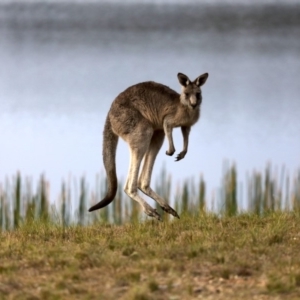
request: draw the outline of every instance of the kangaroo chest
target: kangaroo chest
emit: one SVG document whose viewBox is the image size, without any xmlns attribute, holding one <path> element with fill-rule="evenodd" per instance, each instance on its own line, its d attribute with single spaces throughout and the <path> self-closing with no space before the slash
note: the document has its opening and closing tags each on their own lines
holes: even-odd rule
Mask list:
<svg viewBox="0 0 300 300">
<path fill-rule="evenodd" d="M 200 115 L 200 110 L 197 108 L 193 110 L 188 108 L 185 109 L 178 112 L 180 113 L 176 119 L 177 123 L 175 126 L 177 127 L 182 126 L 191 126 L 195 124 L 198 120 Z"/>
</svg>

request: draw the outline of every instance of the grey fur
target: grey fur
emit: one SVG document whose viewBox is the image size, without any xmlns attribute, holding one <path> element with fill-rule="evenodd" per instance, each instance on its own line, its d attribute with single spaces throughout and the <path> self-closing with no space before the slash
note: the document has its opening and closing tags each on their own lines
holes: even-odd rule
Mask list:
<svg viewBox="0 0 300 300">
<path fill-rule="evenodd" d="M 106 196 L 97 204 L 91 207 L 89 211 L 100 209 L 112 202 L 116 194 L 117 188 L 117 181 L 115 159 L 118 137 L 120 137 L 128 143 L 130 150 L 130 166 L 128 175 L 124 190 L 127 195 L 140 204 L 147 215 L 161 220 L 160 215 L 143 198 L 138 195 L 138 189 L 156 201 L 161 206 L 163 210 L 179 218 L 177 212 L 169 206 L 165 200 L 153 191 L 150 187 L 151 176 L 155 159 L 163 143 L 164 137 L 166 135 L 169 143 L 169 147 L 165 154 L 172 156 L 175 152 L 172 134 L 173 127 L 181 127 L 183 138 L 183 150 L 176 156 L 176 162 L 184 158 L 188 149 L 188 140 L 191 126 L 195 124 L 198 120 L 200 115 L 200 107 L 202 100 L 201 90 L 200 88 L 206 81 L 208 77 L 208 73 L 203 74 L 192 81 L 184 74 L 178 73 L 178 79 L 183 91 L 179 94 L 165 85 L 153 82 L 146 82 L 137 84 L 128 88 L 123 92 L 119 94 L 112 104 L 107 116 L 103 136 L 103 158 L 105 169 L 107 174 L 108 188 Z M 144 157 L 144 164 L 140 175 L 138 178 L 141 162 Z"/>
</svg>

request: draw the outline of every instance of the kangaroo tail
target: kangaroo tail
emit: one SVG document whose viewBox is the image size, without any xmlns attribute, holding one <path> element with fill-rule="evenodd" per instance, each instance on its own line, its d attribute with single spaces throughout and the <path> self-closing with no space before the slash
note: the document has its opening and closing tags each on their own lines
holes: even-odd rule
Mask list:
<svg viewBox="0 0 300 300">
<path fill-rule="evenodd" d="M 116 172 L 116 166 L 115 162 L 116 150 L 118 142 L 118 136 L 113 133 L 109 116 L 107 116 L 103 134 L 103 161 L 107 176 L 107 184 L 108 184 L 106 196 L 98 203 L 93 206 L 89 209 L 89 212 L 105 207 L 113 201 L 117 191 L 118 184 Z"/>
</svg>

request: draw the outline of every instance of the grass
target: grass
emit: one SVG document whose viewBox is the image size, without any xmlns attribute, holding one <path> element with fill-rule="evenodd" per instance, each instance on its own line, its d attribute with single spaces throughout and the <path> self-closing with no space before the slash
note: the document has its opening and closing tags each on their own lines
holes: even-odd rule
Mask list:
<svg viewBox="0 0 300 300">
<path fill-rule="evenodd" d="M 276 212 L 260 216 L 253 214 L 219 217 L 215 214 L 185 215 L 182 219 L 165 222 L 150 221 L 120 225 L 98 223 L 88 226 L 61 227 L 49 222 L 35 221 L 21 226 L 13 231 L 2 232 L 0 243 L 0 299 L 194 299 L 198 297 L 208 299 L 300 299 L 300 216 L 295 213 Z"/>
<path fill-rule="evenodd" d="M 0 183 L 0 299 L 131 299 L 228 299 L 300 299 L 300 171 L 292 179 L 282 171 L 280 176 L 268 166 L 264 173 L 255 172 L 247 176 L 247 209 L 242 213 L 238 199 L 240 185 L 235 165 L 225 166 L 221 188 L 210 202 L 206 195 L 206 184 L 202 175 L 198 183 L 188 179 L 178 186 L 173 205 L 182 219 L 176 220 L 159 210 L 165 221 L 159 222 L 146 218 L 134 201 L 123 199 L 124 195 L 120 187 L 113 204 L 93 214 L 87 214 L 88 205 L 102 200 L 105 189 L 105 181 L 97 177 L 97 191 L 92 191 L 83 177 L 74 192 L 69 182 L 63 182 L 59 199 L 54 203 L 49 200 L 49 184 L 43 175 L 33 191 L 33 181 L 18 174 L 11 180 Z M 171 177 L 163 169 L 154 189 L 169 202 L 171 186 Z M 209 203 L 213 203 L 214 210 L 208 211 Z"/>
</svg>

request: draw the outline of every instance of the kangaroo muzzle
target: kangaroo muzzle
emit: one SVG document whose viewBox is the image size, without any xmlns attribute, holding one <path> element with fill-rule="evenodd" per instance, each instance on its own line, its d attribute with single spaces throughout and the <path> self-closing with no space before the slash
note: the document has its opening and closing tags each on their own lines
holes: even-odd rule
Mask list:
<svg viewBox="0 0 300 300">
<path fill-rule="evenodd" d="M 189 100 L 190 102 L 191 107 L 194 109 L 197 105 L 197 99 L 195 95 L 192 95 Z"/>
</svg>

